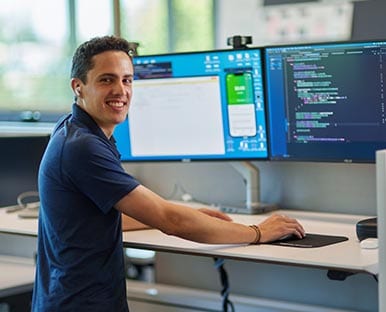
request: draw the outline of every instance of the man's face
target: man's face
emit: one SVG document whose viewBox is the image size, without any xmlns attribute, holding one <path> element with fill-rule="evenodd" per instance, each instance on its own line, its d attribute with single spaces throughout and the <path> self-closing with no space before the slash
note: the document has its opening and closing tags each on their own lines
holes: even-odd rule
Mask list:
<svg viewBox="0 0 386 312">
<path fill-rule="evenodd" d="M 78 99 L 77 103 L 92 117 L 105 133 L 107 137 L 111 136 L 116 125 L 124 121 L 127 115 L 132 95 L 133 67 L 132 61 L 128 55 L 121 51 L 108 51 L 94 56 L 93 59 L 95 66 L 87 73 L 87 83 L 83 84 L 79 79 L 72 80 L 72 86 L 77 94 Z"/>
</svg>

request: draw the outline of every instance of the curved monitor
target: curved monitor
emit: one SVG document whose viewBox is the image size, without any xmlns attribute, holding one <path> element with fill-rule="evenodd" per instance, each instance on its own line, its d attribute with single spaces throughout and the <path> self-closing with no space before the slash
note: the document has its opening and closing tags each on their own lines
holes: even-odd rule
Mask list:
<svg viewBox="0 0 386 312">
<path fill-rule="evenodd" d="M 134 57 L 134 73 L 133 96 L 127 120 L 116 128 L 114 134 L 122 161 L 163 161 L 218 160 L 246 160 L 267 159 L 268 155 L 266 132 L 265 109 L 262 70 L 262 51 L 256 47 L 239 50 L 223 50 L 187 53 L 139 56 Z"/>
<path fill-rule="evenodd" d="M 375 162 L 375 151 L 386 148 L 385 96 L 384 85 L 386 77 L 386 41 L 373 41 L 369 42 L 347 42 L 267 47 L 265 51 L 265 73 L 268 111 L 270 146 L 270 160 L 324 161 L 339 162 Z"/>
</svg>

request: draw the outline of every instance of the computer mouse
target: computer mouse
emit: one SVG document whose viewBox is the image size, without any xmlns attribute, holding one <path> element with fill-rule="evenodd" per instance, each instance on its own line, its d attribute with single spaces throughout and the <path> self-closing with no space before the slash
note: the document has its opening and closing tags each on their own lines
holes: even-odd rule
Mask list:
<svg viewBox="0 0 386 312">
<path fill-rule="evenodd" d="M 296 235 L 291 233 L 291 234 L 284 235 L 284 236 L 279 239 L 279 241 L 295 240 L 299 240 L 303 238 L 300 238 Z M 304 235 L 303 239 L 305 237 Z"/>
<path fill-rule="evenodd" d="M 280 241 L 293 239 L 298 238 L 293 234 L 287 234 L 283 236 L 278 239 Z"/>
<path fill-rule="evenodd" d="M 378 248 L 378 238 L 365 238 L 367 239 L 363 239 L 360 243 L 360 247 L 363 249 L 374 249 Z"/>
</svg>

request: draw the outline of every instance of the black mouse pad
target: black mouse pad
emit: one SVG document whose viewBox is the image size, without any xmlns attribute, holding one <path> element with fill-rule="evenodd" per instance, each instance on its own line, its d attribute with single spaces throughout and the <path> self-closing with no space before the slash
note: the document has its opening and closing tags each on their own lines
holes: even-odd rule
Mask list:
<svg viewBox="0 0 386 312">
<path fill-rule="evenodd" d="M 327 235 L 307 233 L 304 238 L 300 239 L 295 236 L 290 237 L 282 240 L 275 241 L 269 244 L 284 246 L 292 247 L 309 248 L 320 247 L 337 243 L 342 242 L 348 240 L 348 238 L 343 236 L 339 236 Z"/>
</svg>

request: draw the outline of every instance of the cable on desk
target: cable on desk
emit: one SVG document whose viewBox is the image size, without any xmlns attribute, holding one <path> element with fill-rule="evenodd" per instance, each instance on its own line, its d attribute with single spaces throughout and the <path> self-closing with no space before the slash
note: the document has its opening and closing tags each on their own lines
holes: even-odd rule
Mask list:
<svg viewBox="0 0 386 312">
<path fill-rule="evenodd" d="M 229 306 L 231 312 L 235 311 L 233 303 L 229 300 L 229 286 L 227 273 L 224 267 L 224 259 L 215 257 L 214 259 L 215 263 L 215 266 L 218 271 L 220 275 L 220 279 L 222 286 L 221 294 L 223 299 L 222 303 L 223 311 L 224 312 L 228 312 L 228 308 Z"/>
</svg>

